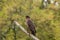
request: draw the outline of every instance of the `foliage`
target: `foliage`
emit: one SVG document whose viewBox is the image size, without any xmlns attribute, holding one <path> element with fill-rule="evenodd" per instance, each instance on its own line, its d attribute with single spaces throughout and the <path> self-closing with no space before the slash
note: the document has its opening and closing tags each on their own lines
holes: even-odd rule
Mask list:
<svg viewBox="0 0 60 40">
<path fill-rule="evenodd" d="M 41 40 L 60 40 L 60 31 L 59 33 L 60 29 L 60 26 L 59 28 L 60 24 L 60 10 L 58 6 L 57 8 L 54 6 L 55 7 L 51 6 L 53 4 L 49 4 L 47 8 L 48 9 L 43 9 L 39 8 L 42 6 L 41 2 L 42 4 L 42 0 L 37 0 L 39 1 L 33 0 L 0 0 L 0 40 L 32 40 L 33 39 L 28 36 L 23 32 L 22 32 L 16 25 L 14 30 L 13 25 L 11 22 L 11 20 L 15 20 L 18 21 L 27 31 L 27 28 L 25 22 L 25 16 L 28 15 L 30 16 L 36 27 L 37 33 L 36 32 L 37 37 Z M 16 39 L 14 37 L 16 36 Z M 15 34 L 16 34 L 17 35 L 15 35 Z"/>
</svg>

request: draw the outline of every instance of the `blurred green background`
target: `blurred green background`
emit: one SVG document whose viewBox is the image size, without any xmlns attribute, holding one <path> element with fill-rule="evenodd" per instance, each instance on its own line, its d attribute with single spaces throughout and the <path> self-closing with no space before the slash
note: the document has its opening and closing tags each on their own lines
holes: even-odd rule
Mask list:
<svg viewBox="0 0 60 40">
<path fill-rule="evenodd" d="M 49 3 L 50 4 L 47 4 L 46 8 L 43 4 L 43 0 L 0 0 L 0 40 L 32 40 L 32 38 L 27 35 L 20 29 L 16 26 L 15 25 L 15 30 L 12 25 L 11 20 L 15 20 L 19 22 L 21 26 L 22 25 L 27 31 L 27 27 L 25 23 L 25 16 L 28 15 L 30 16 L 36 27 L 36 32 L 37 30 L 36 36 L 41 40 L 60 40 L 60 4 L 57 6 L 53 4 Z M 55 0 L 58 2 L 60 2 L 60 0 Z M 50 1 L 51 0 L 49 0 L 49 1 Z"/>
</svg>

